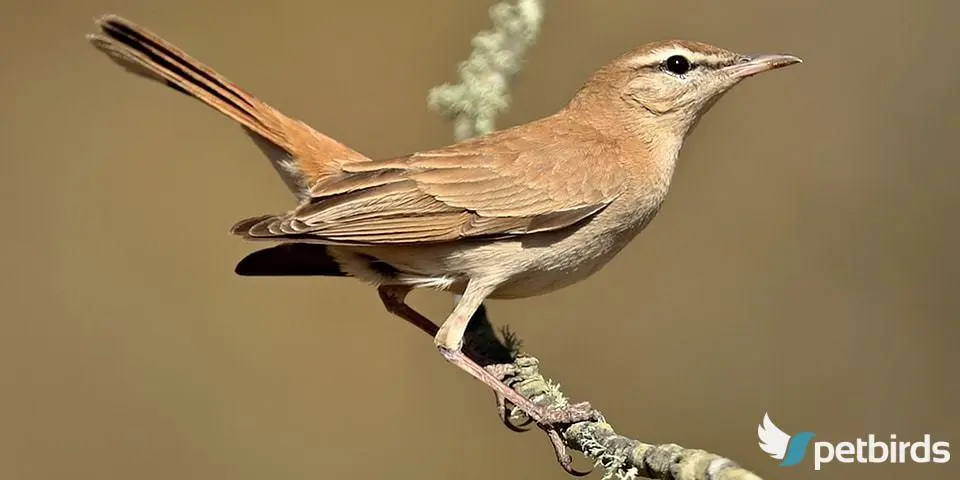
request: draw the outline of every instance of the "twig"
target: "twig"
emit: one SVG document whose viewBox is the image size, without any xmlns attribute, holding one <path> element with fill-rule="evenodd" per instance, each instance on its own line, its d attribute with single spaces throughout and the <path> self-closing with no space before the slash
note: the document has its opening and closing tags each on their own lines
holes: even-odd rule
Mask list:
<svg viewBox="0 0 960 480">
<path fill-rule="evenodd" d="M 534 42 L 539 31 L 543 15 L 542 0 L 518 0 L 498 3 L 489 10 L 495 29 L 479 33 L 472 41 L 474 49 L 468 60 L 460 65 L 460 84 L 446 84 L 432 88 L 427 99 L 430 107 L 454 121 L 454 138 L 458 141 L 494 131 L 494 119 L 508 107 L 510 100 L 508 88 L 510 79 L 520 70 L 524 53 Z M 610 424 L 601 421 L 578 423 L 568 426 L 560 432 L 564 446 L 579 451 L 605 470 L 604 480 L 629 480 L 640 477 L 669 480 L 760 480 L 759 476 L 740 467 L 729 459 L 701 450 L 689 449 L 673 444 L 650 444 L 619 435 Z M 519 342 L 509 330 L 504 330 L 502 340 L 498 337 L 482 305 L 471 321 L 466 348 L 470 355 L 512 388 L 538 405 L 548 408 L 560 407 L 570 403 L 557 384 L 545 378 L 539 371 L 539 361 L 534 357 L 517 353 Z"/>
<path fill-rule="evenodd" d="M 514 4 L 506 1 L 494 5 L 490 10 L 490 16 L 494 24 L 494 30 L 480 32 L 472 40 L 473 50 L 469 58 L 459 67 L 460 83 L 452 85 L 446 84 L 432 88 L 428 95 L 428 104 L 433 109 L 454 120 L 454 136 L 457 141 L 493 131 L 495 117 L 505 111 L 509 104 L 509 80 L 520 70 L 524 53 L 534 42 L 539 32 L 543 13 L 542 0 L 517 0 Z"/>
</svg>

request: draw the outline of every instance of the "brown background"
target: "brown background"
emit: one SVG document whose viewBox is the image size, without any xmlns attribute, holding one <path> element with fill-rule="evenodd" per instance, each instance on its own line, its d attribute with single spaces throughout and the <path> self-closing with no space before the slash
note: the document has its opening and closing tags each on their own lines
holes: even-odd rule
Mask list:
<svg viewBox="0 0 960 480">
<path fill-rule="evenodd" d="M 451 126 L 427 110 L 424 99 L 430 85 L 455 79 L 455 64 L 467 55 L 472 34 L 489 26 L 488 2 L 372 1 L 75 0 L 58 2 L 5 0 L 0 15 L 0 197 L 5 207 L 0 298 L 0 479 L 118 479 L 563 478 L 541 434 L 511 435 L 496 422 L 490 393 L 442 361 L 429 340 L 382 310 L 372 290 L 356 281 L 329 279 L 244 279 L 232 275 L 233 263 L 254 248 L 225 233 L 237 218 L 289 208 L 293 200 L 256 149 L 233 123 L 183 96 L 123 73 L 83 42 L 94 15 L 118 12 L 159 32 L 264 99 L 371 156 L 394 155 L 449 143 Z M 914 439 L 925 433 L 959 443 L 957 369 L 960 173 L 956 148 L 960 81 L 954 28 L 960 7 L 949 1 L 670 1 L 549 2 L 543 33 L 514 89 L 516 103 L 500 126 L 528 121 L 559 108 L 593 69 L 632 46 L 659 38 L 688 37 L 743 51 L 784 51 L 804 56 L 806 64 L 746 82 L 714 108 L 684 149 L 669 201 L 653 226 L 598 276 L 560 293 L 528 300 L 490 303 L 495 322 L 509 322 L 571 395 L 593 401 L 621 431 L 654 442 L 673 442 L 726 454 L 769 478 L 955 478 L 959 465 L 829 465 L 815 474 L 810 463 L 784 470 L 757 448 L 756 425 L 767 410 L 786 431 L 813 430 L 819 440 L 843 441 L 871 433 Z M 449 295 L 421 292 L 413 301 L 438 320 L 449 311 Z"/>
</svg>

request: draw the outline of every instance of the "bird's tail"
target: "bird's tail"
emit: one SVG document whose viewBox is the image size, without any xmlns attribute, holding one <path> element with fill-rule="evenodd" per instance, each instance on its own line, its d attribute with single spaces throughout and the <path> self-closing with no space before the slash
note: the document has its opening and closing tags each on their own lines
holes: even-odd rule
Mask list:
<svg viewBox="0 0 960 480">
<path fill-rule="evenodd" d="M 339 142 L 316 131 L 304 123 L 289 117 L 239 87 L 172 44 L 140 26 L 116 15 L 105 15 L 96 21 L 100 32 L 86 36 L 94 46 L 130 72 L 165 84 L 176 90 L 195 98 L 242 125 L 274 162 L 276 167 L 289 183 L 291 179 L 286 177 L 292 175 L 299 188 L 304 189 L 326 174 L 335 173 L 341 163 L 366 160 L 363 155 L 350 149 Z"/>
</svg>

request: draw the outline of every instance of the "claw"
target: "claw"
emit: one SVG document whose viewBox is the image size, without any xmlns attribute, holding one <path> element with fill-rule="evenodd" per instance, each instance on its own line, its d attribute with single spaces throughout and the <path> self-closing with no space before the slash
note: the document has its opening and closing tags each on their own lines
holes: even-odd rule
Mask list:
<svg viewBox="0 0 960 480">
<path fill-rule="evenodd" d="M 512 431 L 519 433 L 526 432 L 530 428 L 523 428 L 533 423 L 533 419 L 527 414 L 525 420 L 518 424 L 511 419 L 511 408 L 508 408 L 506 398 L 501 394 L 494 392 L 496 400 L 498 415 L 502 424 Z M 485 367 L 487 371 L 494 375 L 498 380 L 503 381 L 504 377 L 511 371 L 515 370 L 515 366 L 511 364 L 496 364 Z"/>
<path fill-rule="evenodd" d="M 572 458 L 568 453 L 560 434 L 560 426 L 573 424 L 588 421 L 604 421 L 602 415 L 591 407 L 590 403 L 584 402 L 578 404 L 570 405 L 557 409 L 549 409 L 537 423 L 540 428 L 546 432 L 550 440 L 559 464 L 568 474 L 578 477 L 587 476 L 592 470 L 578 471 L 572 467 Z"/>
<path fill-rule="evenodd" d="M 510 424 L 515 430 L 513 431 L 521 432 L 525 432 L 530 430 L 530 425 L 534 423 L 528 416 L 524 421 L 518 424 L 514 423 L 511 420 Z"/>
<path fill-rule="evenodd" d="M 567 453 L 566 448 L 559 433 L 556 429 L 550 429 L 546 431 L 554 449 L 557 460 L 561 467 L 569 474 L 576 477 L 582 477 L 588 475 L 593 470 L 579 471 L 572 467 L 572 457 Z"/>
<path fill-rule="evenodd" d="M 498 414 L 502 424 L 513 432 L 522 433 L 528 431 L 530 428 L 523 428 L 532 423 L 532 419 L 528 417 L 522 423 L 518 424 L 514 423 L 511 419 L 510 409 L 507 408 L 506 401 L 504 397 L 500 395 L 496 395 Z"/>
</svg>

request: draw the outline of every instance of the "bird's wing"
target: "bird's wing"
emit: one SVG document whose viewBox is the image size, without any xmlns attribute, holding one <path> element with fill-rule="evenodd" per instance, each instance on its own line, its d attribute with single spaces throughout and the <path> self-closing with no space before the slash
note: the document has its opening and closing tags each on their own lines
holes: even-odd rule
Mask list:
<svg viewBox="0 0 960 480">
<path fill-rule="evenodd" d="M 783 459 L 787 449 L 790 438 L 790 436 L 777 427 L 772 421 L 767 413 L 765 414 L 762 422 L 758 427 L 759 446 L 762 450 L 776 459 Z"/>
<path fill-rule="evenodd" d="M 466 238 L 514 236 L 560 229 L 574 224 L 599 212 L 617 196 L 624 182 L 615 145 L 596 141 L 586 141 L 575 133 L 549 132 L 546 138 L 524 134 L 524 130 L 515 128 L 448 147 L 399 158 L 344 165 L 342 173 L 322 180 L 311 188 L 311 199 L 287 214 L 246 220 L 234 227 L 234 233 L 253 238 L 308 238 L 337 243 L 366 244 L 401 244 L 449 241 Z"/>
</svg>

